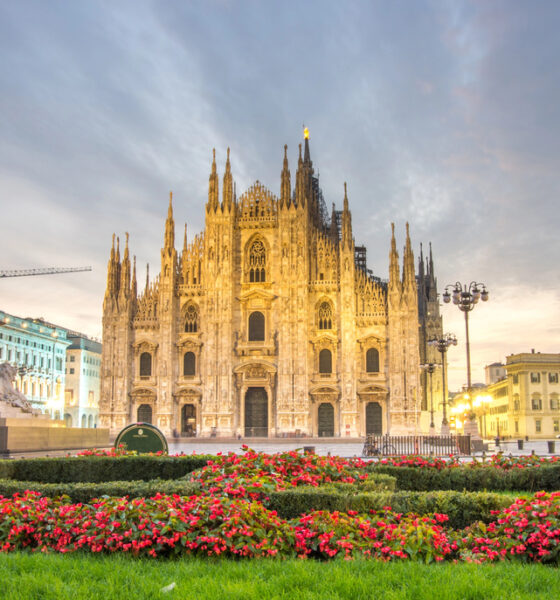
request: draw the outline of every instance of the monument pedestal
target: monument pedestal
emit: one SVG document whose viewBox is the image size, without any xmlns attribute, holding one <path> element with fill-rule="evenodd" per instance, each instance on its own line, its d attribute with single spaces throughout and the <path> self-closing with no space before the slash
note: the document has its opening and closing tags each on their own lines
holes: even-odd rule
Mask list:
<svg viewBox="0 0 560 600">
<path fill-rule="evenodd" d="M 101 448 L 109 446 L 109 429 L 66 428 L 64 421 L 55 421 L 39 418 L 0 418 L 0 454 L 8 454 L 16 452 L 62 450 L 67 450 L 89 448 Z"/>
<path fill-rule="evenodd" d="M 471 441 L 471 445 L 472 451 L 477 452 L 481 452 L 484 450 L 484 446 L 483 441 L 479 433 L 478 424 L 475 418 L 471 420 L 467 420 L 464 424 L 464 435 L 470 435 Z"/>
</svg>

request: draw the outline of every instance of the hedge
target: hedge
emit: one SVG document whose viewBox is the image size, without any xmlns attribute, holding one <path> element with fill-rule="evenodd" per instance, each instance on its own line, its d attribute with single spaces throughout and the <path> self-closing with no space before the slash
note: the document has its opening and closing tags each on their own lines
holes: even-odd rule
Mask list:
<svg viewBox="0 0 560 600">
<path fill-rule="evenodd" d="M 560 490 L 560 465 L 556 464 L 536 467 L 515 468 L 507 470 L 491 467 L 457 467 L 441 470 L 429 467 L 397 467 L 372 463 L 368 467 L 369 472 L 389 474 L 397 479 L 397 489 L 416 491 L 444 490 L 471 491 L 487 490 L 494 491 L 555 491 Z"/>
<path fill-rule="evenodd" d="M 449 519 L 448 525 L 453 528 L 460 529 L 480 520 L 488 524 L 494 519 L 491 511 L 503 509 L 512 503 L 512 498 L 501 494 L 482 492 L 467 492 L 445 491 L 426 492 L 404 491 L 365 492 L 352 495 L 338 493 L 333 489 L 301 487 L 279 492 L 270 493 L 265 505 L 286 519 L 294 518 L 303 513 L 307 513 L 313 510 L 321 510 L 346 512 L 352 510 L 362 513 L 367 513 L 371 510 L 381 510 L 389 505 L 394 512 L 403 513 L 412 512 L 421 515 L 436 513 L 448 514 Z"/>
<path fill-rule="evenodd" d="M 116 481 L 149 481 L 155 479 L 171 480 L 180 478 L 197 469 L 204 467 L 213 456 L 199 455 L 175 456 L 138 456 L 107 457 L 103 456 L 55 457 L 9 460 L 0 460 L 0 478 L 47 483 L 95 482 Z"/>
<path fill-rule="evenodd" d="M 41 495 L 53 498 L 59 496 L 68 496 L 70 502 L 90 503 L 92 499 L 104 496 L 115 497 L 129 496 L 130 498 L 137 497 L 151 497 L 159 493 L 170 495 L 192 496 L 199 493 L 201 487 L 196 483 L 192 483 L 181 480 L 161 480 L 155 479 L 151 481 L 115 481 L 100 483 L 39 483 L 35 481 L 20 481 L 4 479 L 0 479 L 0 496 L 9 497 L 16 493 L 21 494 L 28 490 L 39 492 Z"/>
</svg>

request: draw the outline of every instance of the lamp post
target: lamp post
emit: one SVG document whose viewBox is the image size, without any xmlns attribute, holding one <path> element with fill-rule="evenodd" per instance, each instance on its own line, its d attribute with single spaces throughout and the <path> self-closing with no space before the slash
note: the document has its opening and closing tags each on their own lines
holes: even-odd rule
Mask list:
<svg viewBox="0 0 560 600">
<path fill-rule="evenodd" d="M 444 303 L 449 303 L 452 299 L 454 304 L 458 306 L 465 316 L 466 340 L 467 370 L 467 393 L 469 396 L 469 432 L 472 437 L 478 438 L 478 427 L 473 413 L 470 349 L 468 318 L 469 313 L 473 310 L 475 305 L 481 300 L 484 302 L 488 301 L 489 293 L 484 283 L 478 283 L 473 281 L 469 285 L 458 282 L 446 286 L 445 290 L 442 296 Z M 448 290 L 452 287 L 452 293 Z"/>
<path fill-rule="evenodd" d="M 420 368 L 430 375 L 430 413 L 431 417 L 430 424 L 430 435 L 434 435 L 435 433 L 434 413 L 433 394 L 433 374 L 439 365 L 431 362 L 420 365 Z"/>
<path fill-rule="evenodd" d="M 447 412 L 446 408 L 447 404 L 445 371 L 445 354 L 447 351 L 449 346 L 453 345 L 457 345 L 457 340 L 455 334 L 447 333 L 438 338 L 436 337 L 429 340 L 427 345 L 434 346 L 441 354 L 442 358 L 441 362 L 442 372 L 442 384 L 443 406 L 443 414 L 441 430 L 441 435 L 449 435 L 450 431 L 449 424 L 447 418 Z M 432 416 L 432 422 L 433 420 L 433 414 Z"/>
</svg>

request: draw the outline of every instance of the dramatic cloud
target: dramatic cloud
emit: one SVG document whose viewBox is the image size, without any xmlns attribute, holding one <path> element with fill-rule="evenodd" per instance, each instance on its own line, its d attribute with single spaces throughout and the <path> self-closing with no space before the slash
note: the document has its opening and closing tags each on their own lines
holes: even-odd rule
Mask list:
<svg viewBox="0 0 560 600">
<path fill-rule="evenodd" d="M 293 175 L 303 122 L 310 128 L 312 154 L 327 204 L 342 204 L 343 182 L 347 180 L 356 241 L 367 245 L 369 266 L 380 276 L 387 276 L 390 222 L 395 220 L 401 246 L 404 241 L 404 223 L 409 220 L 415 245 L 432 240 L 439 285 L 480 278 L 491 289 L 491 301 L 472 314 L 474 380 L 482 380 L 482 366 L 517 351 L 559 351 L 560 301 L 558 281 L 560 213 L 558 209 L 560 149 L 559 5 L 556 1 L 421 2 L 154 2 L 19 1 L 0 5 L 0 180 L 2 251 L 1 268 L 92 265 L 93 273 L 2 280 L 2 309 L 20 315 L 40 316 L 99 337 L 106 265 L 112 232 L 130 232 L 131 251 L 137 256 L 141 281 L 148 261 L 157 273 L 169 189 L 174 191 L 177 238 L 187 221 L 190 237 L 202 229 L 212 147 L 216 148 L 221 172 L 229 145 L 238 194 L 257 178 L 277 193 L 284 143 L 288 144 Z M 464 348 L 458 346 L 450 357 L 452 388 L 465 383 Z M 464 339 L 462 316 L 452 305 L 443 309 L 446 328 Z"/>
</svg>

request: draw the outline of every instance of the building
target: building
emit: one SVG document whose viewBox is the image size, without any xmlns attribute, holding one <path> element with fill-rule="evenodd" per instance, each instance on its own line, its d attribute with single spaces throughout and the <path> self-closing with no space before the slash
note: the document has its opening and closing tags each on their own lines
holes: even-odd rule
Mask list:
<svg viewBox="0 0 560 600">
<path fill-rule="evenodd" d="M 427 365 L 431 363 L 438 366 L 431 374 L 424 368 L 421 372 L 421 387 L 422 391 L 421 410 L 421 431 L 428 431 L 430 423 L 432 406 L 433 404 L 434 422 L 438 431 L 443 417 L 443 372 L 441 362 L 446 355 L 439 352 L 436 347 L 428 344 L 428 340 L 439 339 L 443 336 L 443 322 L 440 310 L 437 288 L 437 279 L 435 275 L 431 244 L 429 248 L 429 254 L 425 262 L 421 245 L 418 267 L 418 300 L 420 355 L 420 365 Z M 445 388 L 445 398 L 449 391 Z M 446 363 L 443 368 L 447 369 Z"/>
<path fill-rule="evenodd" d="M 118 240 L 113 236 L 103 308 L 103 347 L 101 377 L 100 425 L 115 433 L 132 421 L 154 422 L 166 435 L 231 436 L 362 436 L 367 433 L 418 433 L 422 404 L 426 405 L 419 374 L 422 335 L 442 328 L 430 256 L 429 273 L 417 281 L 408 227 L 401 271 L 394 230 L 391 235 L 389 280 L 376 277 L 367 268 L 365 246 L 355 246 L 348 195 L 344 184 L 343 211 L 327 211 L 310 156 L 309 138 L 300 152 L 293 189 L 285 146 L 279 197 L 257 182 L 238 198 L 235 194 L 228 148 L 221 201 L 215 155 L 212 164 L 204 231 L 188 242 L 185 228 L 182 252 L 176 252 L 172 200 L 170 196 L 159 275 L 138 294 L 135 261 L 131 266 L 128 233 L 122 262 Z M 420 328 L 418 287 L 425 279 L 431 283 L 424 309 L 424 330 Z"/>
<path fill-rule="evenodd" d="M 548 353 L 537 353 L 533 350 L 529 353 L 514 354 L 507 356 L 505 365 L 506 377 L 489 385 L 481 393 L 476 411 L 479 419 L 480 432 L 488 438 L 501 437 L 512 438 L 553 439 L 560 434 L 560 354 Z"/>
<path fill-rule="evenodd" d="M 7 362 L 18 368 L 16 386 L 26 397 L 34 408 L 49 414 L 55 419 L 62 419 L 64 403 L 65 369 L 66 349 L 71 343 L 67 338 L 67 330 L 48 323 L 40 319 L 22 318 L 0 311 L 0 362 Z"/>
<path fill-rule="evenodd" d="M 68 332 L 68 338 L 71 343 L 66 352 L 66 380 L 64 410 L 64 416 L 67 426 L 89 428 L 98 426 L 101 357 L 102 347 L 101 343 L 82 334 L 74 332 Z"/>
<path fill-rule="evenodd" d="M 485 381 L 486 385 L 490 385 L 502 380 L 506 378 L 507 375 L 505 367 L 503 363 L 497 362 L 492 363 L 492 364 L 485 366 Z"/>
</svg>

